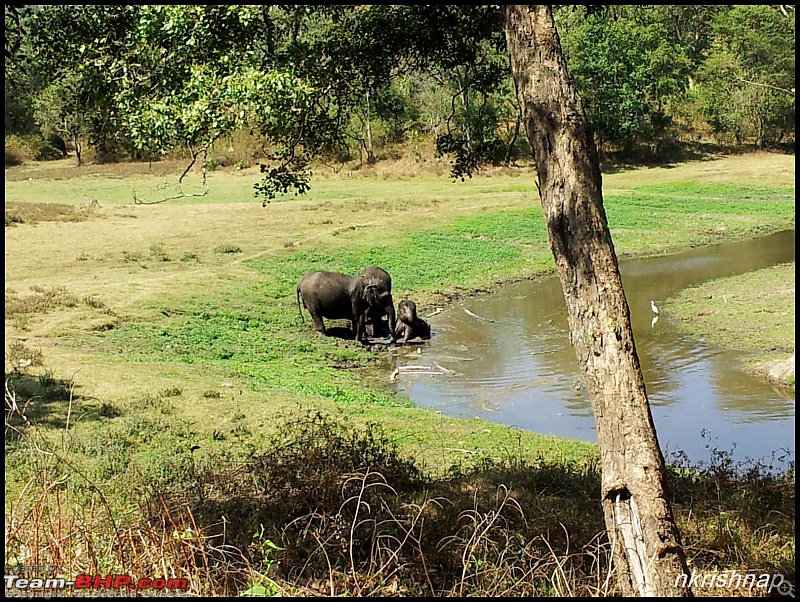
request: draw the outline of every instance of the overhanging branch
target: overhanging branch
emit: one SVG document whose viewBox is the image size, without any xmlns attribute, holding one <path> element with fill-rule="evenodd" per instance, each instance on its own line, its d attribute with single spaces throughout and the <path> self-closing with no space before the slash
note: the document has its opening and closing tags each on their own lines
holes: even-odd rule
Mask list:
<svg viewBox="0 0 800 602">
<path fill-rule="evenodd" d="M 749 84 L 751 85 L 765 87 L 769 88 L 792 95 L 796 94 L 795 93 L 795 88 L 788 89 L 776 86 L 769 84 L 748 80 L 740 77 L 736 79 L 743 83 Z"/>
</svg>

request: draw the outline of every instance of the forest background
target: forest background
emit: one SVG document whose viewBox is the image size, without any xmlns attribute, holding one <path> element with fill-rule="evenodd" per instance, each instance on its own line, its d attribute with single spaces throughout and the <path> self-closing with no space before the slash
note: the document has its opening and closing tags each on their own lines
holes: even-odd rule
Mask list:
<svg viewBox="0 0 800 602">
<path fill-rule="evenodd" d="M 502 29 L 493 6 L 441 6 L 423 23 L 401 5 L 393 10 L 362 6 L 348 13 L 342 7 L 302 6 L 229 7 L 212 11 L 205 7 L 86 6 L 6 7 L 5 135 L 6 165 L 74 155 L 79 163 L 193 157 L 202 150 L 205 167 L 269 165 L 272 174 L 306 172 L 312 153 L 337 168 L 349 163 L 349 168 L 402 157 L 421 163 L 436 156 L 450 159 L 455 177 L 480 166 L 507 165 L 530 157 L 508 65 Z M 602 159 L 640 163 L 666 162 L 680 158 L 702 143 L 724 148 L 794 149 L 794 6 L 762 5 L 622 6 L 594 8 L 558 6 L 555 14 L 569 68 L 587 112 Z M 275 124 L 275 115 L 258 115 L 244 91 L 250 83 L 225 79 L 212 61 L 240 60 L 242 79 L 268 72 L 263 84 L 264 98 L 291 87 L 294 98 L 303 94 L 313 118 L 302 123 Z M 407 40 L 380 39 L 380 20 L 406 23 Z M 303 175 L 297 181 L 284 177 L 277 188 L 265 182 L 258 192 L 267 196 L 292 189 L 303 192 Z M 214 48 L 215 32 L 240 33 L 241 48 Z M 303 149 L 286 142 L 301 126 L 316 132 Z M 404 64 L 392 66 L 394 44 L 414 45 Z M 115 72 L 131 56 L 139 54 L 137 74 Z M 439 32 L 422 29 L 433 21 L 443 24 Z M 301 49 L 319 61 L 299 60 Z M 338 85 L 334 95 L 332 82 L 350 82 L 349 88 Z M 200 137 L 214 128 L 225 134 Z"/>
</svg>

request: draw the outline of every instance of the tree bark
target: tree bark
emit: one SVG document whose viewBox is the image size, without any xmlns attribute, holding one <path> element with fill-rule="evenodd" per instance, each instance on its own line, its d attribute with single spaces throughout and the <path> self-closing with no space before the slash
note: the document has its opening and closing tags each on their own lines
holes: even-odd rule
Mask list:
<svg viewBox="0 0 800 602">
<path fill-rule="evenodd" d="M 513 133 L 507 145 L 506 153 L 504 159 L 504 165 L 509 166 L 511 162 L 514 146 L 519 135 L 521 125 L 522 117 L 521 113 L 518 109 Z"/>
<path fill-rule="evenodd" d="M 570 80 L 550 5 L 503 5 L 503 17 L 513 76 L 538 174 L 540 200 L 569 315 L 570 338 L 579 361 L 596 422 L 602 469 L 601 501 L 619 587 L 623 595 L 691 596 L 685 555 L 668 498 L 664 458 L 659 447 L 632 332 L 629 310 L 603 205 L 601 173 L 597 153 L 580 99 Z"/>
<path fill-rule="evenodd" d="M 365 147 L 367 155 L 367 164 L 374 164 L 375 160 L 373 148 L 371 125 L 371 107 L 369 90 L 366 91 L 366 103 L 367 107 L 365 120 L 366 128 L 366 143 Z"/>
</svg>

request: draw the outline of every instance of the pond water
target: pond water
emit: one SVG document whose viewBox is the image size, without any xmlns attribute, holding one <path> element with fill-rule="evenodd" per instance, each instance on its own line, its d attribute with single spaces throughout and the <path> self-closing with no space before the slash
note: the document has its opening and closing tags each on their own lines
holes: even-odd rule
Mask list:
<svg viewBox="0 0 800 602">
<path fill-rule="evenodd" d="M 795 459 L 795 401 L 793 392 L 777 388 L 741 370 L 740 355 L 682 334 L 663 308 L 654 324 L 650 301 L 657 303 L 692 285 L 794 261 L 794 230 L 756 239 L 699 248 L 667 257 L 620 261 L 620 269 L 631 314 L 635 340 L 660 445 L 668 459 L 681 449 L 692 462 L 709 460 L 711 447 L 730 453 L 737 461 L 769 459 L 774 455 Z M 469 298 L 428 319 L 435 335 L 424 344 L 391 350 L 390 369 L 401 368 L 395 386 L 419 406 L 461 417 L 479 417 L 538 433 L 596 442 L 596 431 L 589 400 L 583 387 L 576 355 L 569 342 L 566 307 L 557 276 L 507 285 L 494 294 Z"/>
</svg>

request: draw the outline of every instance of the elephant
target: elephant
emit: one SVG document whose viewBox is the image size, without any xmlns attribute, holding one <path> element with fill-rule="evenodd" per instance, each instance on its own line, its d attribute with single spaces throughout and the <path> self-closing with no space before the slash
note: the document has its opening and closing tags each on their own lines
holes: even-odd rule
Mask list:
<svg viewBox="0 0 800 602">
<path fill-rule="evenodd" d="M 370 265 L 361 272 L 361 277 L 371 282 L 376 282 L 386 294 L 381 296 L 381 305 L 370 307 L 365 318 L 366 327 L 373 337 L 382 337 L 388 334 L 392 336 L 392 341 L 396 341 L 395 330 L 396 314 L 393 299 L 391 295 L 392 279 L 388 272 L 379 266 Z M 387 315 L 387 321 L 382 320 Z"/>
<path fill-rule="evenodd" d="M 416 304 L 410 300 L 404 299 L 399 302 L 397 310 L 397 320 L 395 328 L 395 334 L 398 340 L 402 336 L 404 344 L 416 337 L 428 340 L 431 336 L 431 329 L 429 324 L 424 320 L 417 316 Z"/>
<path fill-rule="evenodd" d="M 324 335 L 327 334 L 323 318 L 350 320 L 356 341 L 368 343 L 365 325 L 366 314 L 369 308 L 383 306 L 387 293 L 380 282 L 342 273 L 323 271 L 314 271 L 303 276 L 299 282 L 296 289 L 298 308 L 302 321 L 303 315 L 300 300 L 309 312 L 313 321 L 313 328 Z"/>
</svg>

